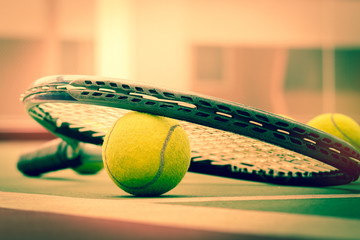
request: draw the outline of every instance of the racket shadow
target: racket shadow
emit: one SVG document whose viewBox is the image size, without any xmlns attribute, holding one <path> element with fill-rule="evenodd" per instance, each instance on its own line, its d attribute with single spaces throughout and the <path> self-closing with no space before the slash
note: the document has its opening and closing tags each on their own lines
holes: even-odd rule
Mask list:
<svg viewBox="0 0 360 240">
<path fill-rule="evenodd" d="M 40 179 L 44 180 L 53 181 L 59 181 L 74 182 L 86 182 L 82 179 L 71 178 L 61 177 L 43 177 Z"/>
<path fill-rule="evenodd" d="M 198 196 L 182 195 L 163 195 L 151 197 L 142 197 L 130 195 L 119 195 L 115 196 L 110 196 L 110 198 L 123 199 L 163 199 L 180 198 L 189 198 L 196 197 Z"/>
</svg>

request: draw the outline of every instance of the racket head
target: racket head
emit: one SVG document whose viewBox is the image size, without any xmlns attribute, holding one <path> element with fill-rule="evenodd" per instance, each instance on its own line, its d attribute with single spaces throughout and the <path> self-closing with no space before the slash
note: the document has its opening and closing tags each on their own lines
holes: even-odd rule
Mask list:
<svg viewBox="0 0 360 240">
<path fill-rule="evenodd" d="M 181 120 L 191 139 L 193 156 L 190 170 L 246 179 L 302 185 L 331 185 L 348 183 L 357 179 L 360 173 L 359 161 L 360 155 L 358 151 L 349 144 L 333 136 L 290 119 L 240 104 L 210 97 L 158 88 L 141 84 L 133 83 L 118 79 L 93 76 L 87 76 L 68 75 L 46 77 L 39 80 L 23 95 L 22 99 L 29 114 L 44 127 L 59 137 L 94 144 L 101 145 L 107 130 L 118 118 L 130 111 L 139 111 L 177 119 Z M 271 164 L 258 162 L 266 156 L 257 154 L 266 152 Z M 241 160 L 236 158 L 242 152 Z M 281 159 L 278 163 L 272 159 Z M 201 134 L 207 137 L 200 138 Z"/>
</svg>

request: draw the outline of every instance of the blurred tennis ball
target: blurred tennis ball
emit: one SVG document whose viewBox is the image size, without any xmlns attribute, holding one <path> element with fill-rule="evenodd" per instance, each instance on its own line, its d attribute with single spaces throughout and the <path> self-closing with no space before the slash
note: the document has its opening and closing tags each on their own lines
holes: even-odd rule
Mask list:
<svg viewBox="0 0 360 240">
<path fill-rule="evenodd" d="M 335 113 L 325 113 L 327 114 L 322 114 L 312 119 L 307 123 L 308 125 L 328 133 L 333 135 L 346 141 L 355 147 L 360 150 L 360 126 L 355 120 L 350 117 L 343 114 Z"/>
<path fill-rule="evenodd" d="M 101 157 L 99 150 L 101 150 L 101 147 L 90 144 L 81 144 L 81 142 L 79 146 L 80 152 L 78 153 L 81 157 L 82 164 L 80 166 L 72 168 L 73 170 L 79 174 L 84 175 L 93 175 L 97 173 L 103 169 L 104 167 L 103 162 L 98 160 L 102 158 Z"/>
<path fill-rule="evenodd" d="M 178 121 L 171 119 L 159 116 L 136 112 L 130 112 L 118 120 L 112 127 L 105 138 L 103 146 L 103 157 L 104 167 L 115 184 L 128 193 L 138 196 L 157 196 L 167 192 L 174 188 L 182 180 L 188 169 L 190 164 L 190 144 L 187 134 Z"/>
<path fill-rule="evenodd" d="M 93 175 L 97 173 L 103 169 L 103 163 L 101 162 L 94 162 L 90 163 L 84 163 L 81 165 L 77 167 L 73 168 L 74 171 L 81 175 Z"/>
</svg>

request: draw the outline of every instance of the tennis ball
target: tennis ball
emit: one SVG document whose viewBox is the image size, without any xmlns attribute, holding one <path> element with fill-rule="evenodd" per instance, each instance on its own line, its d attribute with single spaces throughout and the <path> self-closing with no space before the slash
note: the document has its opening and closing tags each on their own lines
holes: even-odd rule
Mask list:
<svg viewBox="0 0 360 240">
<path fill-rule="evenodd" d="M 79 174 L 84 175 L 92 175 L 97 173 L 101 170 L 103 169 L 103 163 L 101 162 L 92 162 L 88 163 L 84 163 L 81 165 L 77 167 L 73 168 L 73 170 Z"/>
<path fill-rule="evenodd" d="M 108 174 L 115 184 L 125 191 L 136 196 L 157 196 L 167 192 L 174 188 L 182 179 L 186 173 L 190 164 L 190 145 L 188 137 L 185 131 L 181 126 L 178 121 L 171 119 L 159 116 L 136 112 L 130 112 L 115 122 L 105 137 L 102 150 L 102 156 L 105 168 Z"/>
<path fill-rule="evenodd" d="M 360 150 L 360 127 L 356 121 L 348 116 L 343 114 L 335 113 L 325 113 L 327 114 L 322 114 L 314 118 L 307 123 L 308 125 L 333 135 L 346 141 L 355 147 Z"/>
<path fill-rule="evenodd" d="M 97 173 L 103 169 L 103 162 L 99 159 L 101 159 L 100 153 L 101 155 L 101 148 L 102 147 L 91 144 L 86 144 L 80 143 L 77 148 L 77 149 L 72 151 L 78 152 L 77 153 L 79 157 L 80 156 L 81 161 L 81 165 L 76 167 L 71 168 L 79 174 L 84 175 L 93 175 Z"/>
</svg>

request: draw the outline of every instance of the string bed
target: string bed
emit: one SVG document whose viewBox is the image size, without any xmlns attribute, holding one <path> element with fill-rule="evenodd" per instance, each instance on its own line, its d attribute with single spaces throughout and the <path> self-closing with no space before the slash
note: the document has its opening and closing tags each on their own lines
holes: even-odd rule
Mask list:
<svg viewBox="0 0 360 240">
<path fill-rule="evenodd" d="M 195 163 L 207 162 L 208 165 L 219 166 L 228 166 L 231 173 L 248 174 L 252 174 L 276 177 L 287 177 L 310 178 L 316 175 L 335 174 L 339 171 L 331 166 L 301 154 L 267 143 L 237 134 L 195 124 L 183 121 L 180 121 L 187 133 L 191 144 L 192 154 L 192 162 Z M 55 122 L 57 127 L 66 127 L 80 134 L 86 134 L 91 138 L 103 138 L 114 122 L 129 111 L 117 108 L 74 103 L 45 103 L 33 107 L 30 111 L 31 115 L 36 118 L 45 118 L 49 121 Z"/>
</svg>

